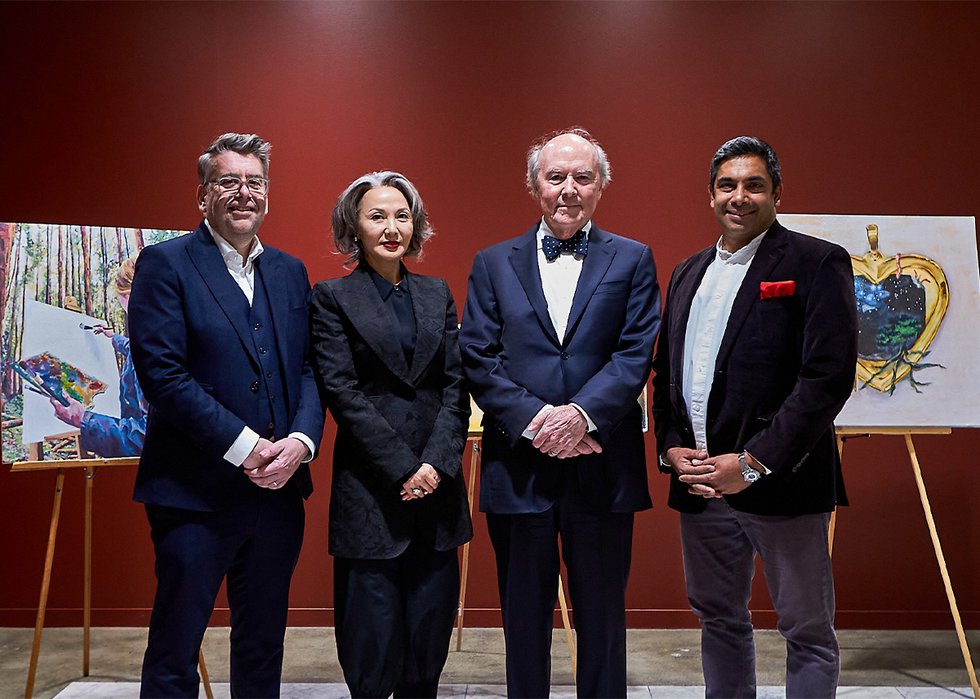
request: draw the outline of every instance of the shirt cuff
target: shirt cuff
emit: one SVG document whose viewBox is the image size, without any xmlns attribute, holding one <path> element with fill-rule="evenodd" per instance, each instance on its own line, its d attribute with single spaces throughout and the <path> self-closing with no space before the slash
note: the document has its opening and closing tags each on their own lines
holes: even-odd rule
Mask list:
<svg viewBox="0 0 980 699">
<path fill-rule="evenodd" d="M 315 451 L 312 439 L 303 433 L 299 432 L 292 432 L 287 437 L 296 439 L 305 445 L 308 451 L 307 456 L 301 459 L 301 463 L 307 463 L 312 461 Z"/>
<path fill-rule="evenodd" d="M 595 424 L 584 409 L 579 405 L 573 402 L 569 404 L 577 409 L 581 414 L 586 421 L 588 427 L 587 432 L 594 432 L 598 430 Z"/>
<path fill-rule="evenodd" d="M 533 440 L 539 430 L 532 430 L 529 423 L 529 427 L 526 427 L 521 436 L 530 440 Z M 540 417 L 555 407 L 550 404 L 546 404 L 535 416 L 532 420 L 532 423 Z"/>
<path fill-rule="evenodd" d="M 259 435 L 246 425 L 231 446 L 224 455 L 224 459 L 235 466 L 241 467 L 244 462 L 259 441 Z"/>
</svg>

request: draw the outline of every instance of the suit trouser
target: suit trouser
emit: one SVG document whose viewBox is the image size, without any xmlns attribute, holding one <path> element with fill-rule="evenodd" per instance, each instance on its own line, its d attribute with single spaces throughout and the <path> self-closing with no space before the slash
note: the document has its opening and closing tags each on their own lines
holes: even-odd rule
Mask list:
<svg viewBox="0 0 980 699">
<path fill-rule="evenodd" d="M 826 513 L 794 516 L 764 516 L 735 511 L 723 499 L 712 499 L 703 513 L 681 513 L 681 535 L 688 595 L 692 608 L 702 623 L 702 660 L 707 699 L 756 697 L 754 640 L 749 605 L 756 553 L 762 559 L 764 573 L 778 619 L 777 627 L 787 644 L 786 697 L 815 698 L 835 696 L 840 671 L 839 648 L 834 628 L 835 598 L 827 535 L 830 515 Z"/>
<path fill-rule="evenodd" d="M 156 556 L 155 571 L 158 582 L 141 676 L 141 697 L 198 697 L 199 683 L 197 668 L 199 650 L 221 582 L 227 575 L 227 593 L 231 616 L 230 684 L 232 697 L 279 697 L 290 579 L 301 548 L 305 522 L 303 499 L 291 489 L 274 493 L 262 491 L 248 501 L 218 512 L 201 512 L 151 505 L 146 506 Z"/>
<path fill-rule="evenodd" d="M 416 699 L 436 696 L 440 676 L 446 661 L 458 603 L 460 579 L 457 549 L 439 551 L 413 542 L 403 553 L 392 559 L 334 558 L 335 631 L 338 655 L 351 696 L 357 698 L 396 696 Z"/>
<path fill-rule="evenodd" d="M 577 696 L 582 697 L 626 697 L 626 646 L 625 591 L 630 565 L 633 522 L 633 513 L 594 512 L 584 508 L 575 479 L 568 478 L 561 497 L 550 510 L 540 513 L 507 515 L 487 513 L 488 529 L 496 556 L 506 649 L 507 697 L 548 697 L 551 678 L 551 646 L 559 570 L 558 538 L 568 574 L 568 584 L 577 635 Z"/>
</svg>

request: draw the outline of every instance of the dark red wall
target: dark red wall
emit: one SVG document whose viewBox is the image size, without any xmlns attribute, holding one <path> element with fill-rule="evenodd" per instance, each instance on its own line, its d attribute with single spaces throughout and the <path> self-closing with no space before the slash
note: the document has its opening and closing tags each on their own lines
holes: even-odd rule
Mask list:
<svg viewBox="0 0 980 699">
<path fill-rule="evenodd" d="M 404 171 L 420 187 L 438 232 L 417 270 L 447 278 L 461 306 L 471 259 L 479 248 L 527 230 L 537 215 L 522 185 L 525 149 L 538 134 L 572 124 L 584 124 L 605 144 L 615 175 L 598 211 L 599 223 L 652 245 L 664 285 L 674 264 L 718 236 L 708 205 L 707 165 L 714 148 L 731 136 L 750 132 L 771 141 L 784 162 L 784 210 L 805 213 L 977 215 L 976 168 L 980 5 L 931 3 L 350 3 L 1 3 L 0 53 L 0 221 L 187 228 L 197 225 L 195 161 L 203 146 L 224 130 L 256 131 L 273 142 L 271 213 L 262 231 L 263 240 L 304 258 L 314 280 L 343 273 L 328 243 L 330 207 L 346 183 L 365 171 L 387 167 Z M 898 436 L 849 441 L 844 455 L 852 506 L 840 514 L 835 552 L 841 627 L 949 627 L 950 616 L 903 443 Z M 153 590 L 152 557 L 142 509 L 130 501 L 133 469 L 100 471 L 95 496 L 95 624 L 145 624 Z M 968 626 L 980 626 L 980 523 L 977 431 L 959 429 L 951 435 L 916 440 L 954 585 Z M 0 625 L 31 625 L 37 600 L 54 478 L 52 473 L 12 474 L 0 468 Z M 638 516 L 629 604 L 633 626 L 689 626 L 675 515 L 664 506 L 666 482 L 651 470 L 656 509 Z M 331 564 L 325 549 L 330 462 L 326 455 L 314 466 L 319 487 L 309 504 L 307 538 L 293 587 L 294 625 L 331 623 Z M 69 474 L 48 620 L 55 624 L 80 624 L 83 478 Z M 477 516 L 467 616 L 473 624 L 498 624 L 494 569 L 483 519 Z M 759 582 L 755 618 L 771 624 L 770 601 Z M 334 431 L 328 427 L 323 450 L 329 455 Z"/>
</svg>

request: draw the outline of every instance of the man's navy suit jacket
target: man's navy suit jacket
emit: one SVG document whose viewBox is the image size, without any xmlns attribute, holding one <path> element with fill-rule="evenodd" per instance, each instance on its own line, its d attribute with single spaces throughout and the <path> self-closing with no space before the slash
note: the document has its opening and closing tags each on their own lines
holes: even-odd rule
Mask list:
<svg viewBox="0 0 980 699">
<path fill-rule="evenodd" d="M 482 511 L 501 514 L 544 512 L 555 503 L 565 473 L 573 470 L 591 507 L 598 511 L 629 512 L 650 508 L 640 407 L 637 400 L 649 374 L 654 343 L 660 324 L 660 297 L 653 257 L 648 246 L 592 226 L 563 341 L 559 340 L 549 316 L 540 276 L 535 226 L 525 234 L 477 253 L 472 269 L 460 335 L 462 357 L 470 391 L 484 413 L 480 495 Z M 540 453 L 521 433 L 545 404 L 560 405 L 574 402 L 583 408 L 594 422 L 603 452 L 561 460 Z"/>
<path fill-rule="evenodd" d="M 825 512 L 847 502 L 832 423 L 852 391 L 856 367 L 857 329 L 853 276 L 849 254 L 838 245 L 785 229 L 775 221 L 767 232 L 736 295 L 718 354 L 707 409 L 707 445 L 710 454 L 738 453 L 744 449 L 773 472 L 746 489 L 725 499 L 736 510 L 765 515 L 792 515 Z M 654 421 L 660 454 L 673 446 L 696 447 L 684 395 L 683 380 L 684 343 L 691 304 L 707 268 L 716 255 L 714 245 L 681 262 L 673 272 L 667 294 L 663 325 L 654 366 Z M 668 505 L 684 512 L 701 512 L 706 506 L 706 499 L 688 493 L 673 471 Z M 794 281 L 793 293 L 761 299 L 762 282 Z"/>
<path fill-rule="evenodd" d="M 244 294 L 231 277 L 216 245 L 203 221 L 192 234 L 143 248 L 137 262 L 129 308 L 131 347 L 138 378 L 150 406 L 145 441 L 136 480 L 134 499 L 145 503 L 201 511 L 216 511 L 259 491 L 243 472 L 222 458 L 246 424 L 260 434 L 266 435 L 266 425 L 255 424 L 258 396 L 253 387 L 260 378 L 260 367 L 249 323 L 249 306 Z M 301 261 L 267 246 L 256 260 L 255 284 L 265 284 L 285 386 L 289 424 L 275 426 L 274 439 L 281 439 L 296 430 L 318 443 L 322 435 L 324 416 L 312 370 L 307 361 L 309 281 Z M 272 494 L 297 490 L 305 498 L 313 491 L 309 468 L 303 463 L 282 491 L 267 491 Z"/>
</svg>

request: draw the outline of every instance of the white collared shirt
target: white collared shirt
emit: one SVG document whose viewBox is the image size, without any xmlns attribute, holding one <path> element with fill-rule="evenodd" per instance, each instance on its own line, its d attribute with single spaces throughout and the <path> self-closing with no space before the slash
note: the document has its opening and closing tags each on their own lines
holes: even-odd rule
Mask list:
<svg viewBox="0 0 980 699">
<path fill-rule="evenodd" d="M 543 251 L 542 242 L 545 235 L 554 235 L 542 217 L 536 236 L 536 252 L 543 291 L 548 309 L 548 313 L 559 340 L 563 342 L 574 296 L 583 265 L 584 256 L 572 253 L 562 253 L 554 260 L 548 261 Z M 581 406 L 571 403 L 584 417 L 590 432 L 596 431 L 596 425 Z M 590 219 L 583 228 L 588 241 L 592 224 Z M 522 436 L 531 439 L 536 435 L 536 431 L 525 429 Z M 547 404 L 539 413 L 549 410 L 554 406 Z"/>
<path fill-rule="evenodd" d="M 549 316 L 560 341 L 564 339 L 572 303 L 583 264 L 584 256 L 572 253 L 562 253 L 552 261 L 548 261 L 543 252 L 542 241 L 546 235 L 554 235 L 543 218 L 537 231 L 536 242 L 538 264 L 544 295 L 547 302 Z M 583 228 L 588 240 L 592 225 L 590 220 Z"/>
<path fill-rule="evenodd" d="M 243 264 L 241 254 L 227 241 L 217 233 L 205 218 L 205 224 L 219 250 L 229 274 L 242 291 L 251 307 L 254 295 L 255 260 L 265 250 L 256 235 L 254 239 L 250 251 Z M 259 441 L 259 435 L 246 425 L 224 455 L 223 459 L 236 466 L 241 466 Z M 299 432 L 293 432 L 287 436 L 297 439 L 306 446 L 308 454 L 301 462 L 308 462 L 313 459 L 314 447 L 311 437 Z"/>
<path fill-rule="evenodd" d="M 697 447 L 710 452 L 706 434 L 707 405 L 712 386 L 717 355 L 721 345 L 735 298 L 765 234 L 764 232 L 734 253 L 724 250 L 721 239 L 717 242 L 714 260 L 709 264 L 692 302 L 685 334 L 683 365 L 683 394 L 691 420 Z"/>
<path fill-rule="evenodd" d="M 249 253 L 244 262 L 240 253 L 229 243 L 224 238 L 217 234 L 206 218 L 205 223 L 221 254 L 229 274 L 243 292 L 251 307 L 254 295 L 254 265 L 256 258 L 265 250 L 257 236 L 255 236 Z"/>
</svg>

